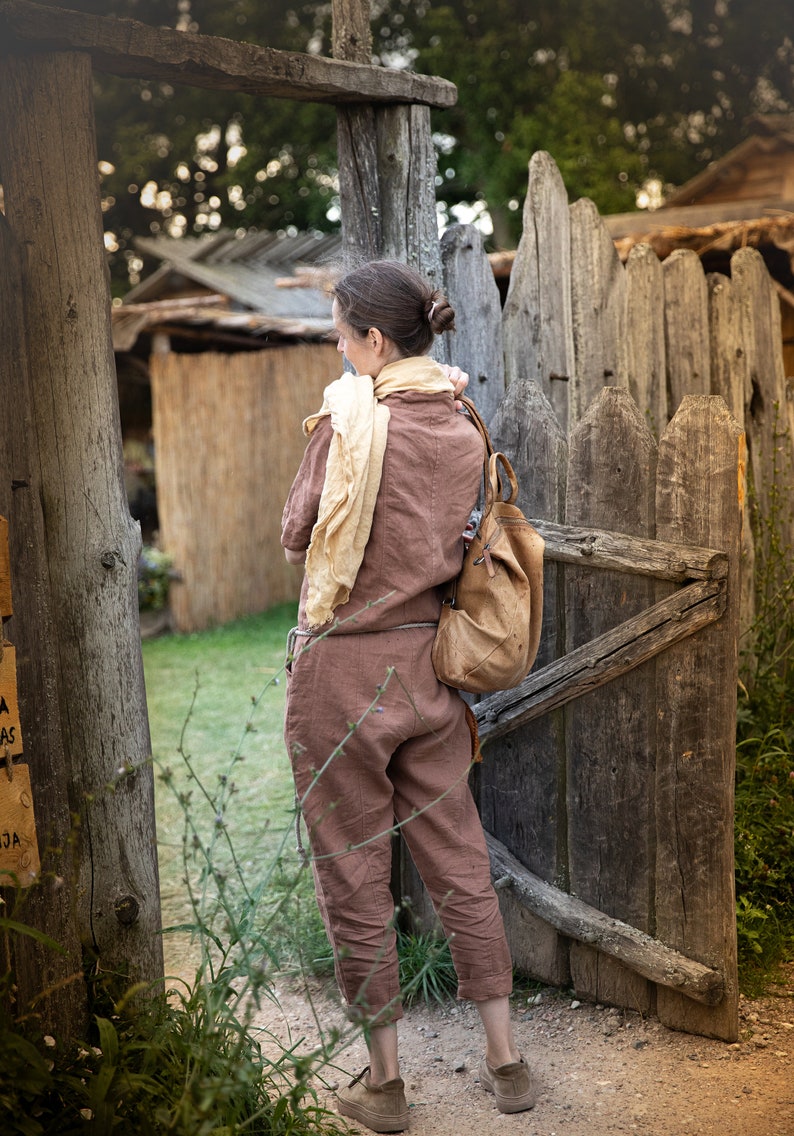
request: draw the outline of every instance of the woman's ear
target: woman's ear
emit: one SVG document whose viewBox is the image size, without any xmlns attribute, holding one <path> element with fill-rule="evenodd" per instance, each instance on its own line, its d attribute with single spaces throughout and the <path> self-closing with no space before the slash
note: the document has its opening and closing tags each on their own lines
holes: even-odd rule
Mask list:
<svg viewBox="0 0 794 1136">
<path fill-rule="evenodd" d="M 377 327 L 371 327 L 367 333 L 368 345 L 376 354 L 382 354 L 386 346 L 386 340 L 382 332 Z"/>
</svg>

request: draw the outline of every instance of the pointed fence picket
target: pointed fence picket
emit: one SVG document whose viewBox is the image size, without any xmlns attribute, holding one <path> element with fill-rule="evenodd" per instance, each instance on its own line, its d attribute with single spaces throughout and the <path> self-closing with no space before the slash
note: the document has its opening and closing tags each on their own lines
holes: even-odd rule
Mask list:
<svg viewBox="0 0 794 1136">
<path fill-rule="evenodd" d="M 506 379 L 509 384 L 520 378 L 531 378 L 537 383 L 551 403 L 563 428 L 567 430 L 568 416 L 569 384 L 574 372 L 574 350 L 571 308 L 571 225 L 567 194 L 558 169 L 548 154 L 539 151 L 529 162 L 529 185 L 523 213 L 523 231 L 512 270 L 503 319 Z"/>
<path fill-rule="evenodd" d="M 770 593 L 792 577 L 794 566 L 794 512 L 790 506 L 794 496 L 794 402 L 790 397 L 782 357 L 779 301 L 760 254 L 754 249 L 737 250 L 732 259 L 732 281 L 736 295 L 743 350 L 747 352 L 747 384 L 745 388 L 745 413 L 743 425 L 747 432 L 749 485 L 757 556 L 763 571 L 768 572 Z"/>
<path fill-rule="evenodd" d="M 565 734 L 567 758 L 566 795 L 570 891 L 595 907 L 648 933 L 652 929 L 651 882 L 653 871 L 653 799 L 649 790 L 654 774 L 654 664 L 652 660 L 566 706 Z M 656 445 L 641 413 L 627 390 L 607 387 L 593 402 L 571 436 L 565 524 L 615 530 L 636 537 L 653 538 Z M 566 570 L 565 595 L 567 649 L 572 651 L 653 605 L 655 587 L 651 578 L 607 570 L 595 571 L 586 566 Z M 648 981 L 588 946 L 574 943 L 571 948 L 572 979 L 577 990 L 596 1001 L 619 1002 L 648 1012 L 652 1000 Z"/>
<path fill-rule="evenodd" d="M 685 394 L 710 394 L 710 372 L 708 298 L 706 280 L 697 254 L 690 250 L 675 250 L 663 263 L 665 290 L 664 306 L 668 397 L 668 420 L 677 408 Z"/>
<path fill-rule="evenodd" d="M 569 430 L 579 421 L 601 388 L 606 385 L 628 385 L 626 358 L 626 275 L 614 246 L 593 203 L 583 198 L 571 205 L 571 285 L 575 366 L 573 381 L 569 386 Z"/>
<path fill-rule="evenodd" d="M 441 255 L 444 272 L 445 292 L 455 311 L 466 311 L 466 322 L 459 322 L 454 340 L 454 362 L 470 375 L 469 395 L 474 398 L 485 421 L 490 422 L 505 392 L 505 365 L 502 335 L 501 308 L 498 287 L 484 251 L 480 232 L 473 226 L 453 226 L 441 239 Z"/>
<path fill-rule="evenodd" d="M 738 1006 L 733 848 L 733 820 L 739 599 L 738 578 L 741 501 L 737 495 L 737 474 L 744 464 L 744 435 L 721 398 L 686 396 L 660 442 L 657 479 L 656 529 L 659 539 L 718 548 L 728 555 L 723 614 L 695 637 L 671 646 L 656 663 L 656 851 L 655 904 L 656 934 L 662 941 L 701 963 L 721 972 L 726 987 L 719 1004 L 706 1008 L 661 985 L 657 1003 L 659 1019 L 672 1027 L 734 1039 L 737 1031 Z"/>
<path fill-rule="evenodd" d="M 653 434 L 658 439 L 667 422 L 666 352 L 665 339 L 665 279 L 661 263 L 651 246 L 639 244 L 630 251 L 626 266 L 627 298 L 626 347 L 627 386 L 636 404 L 644 411 Z"/>
<path fill-rule="evenodd" d="M 524 866 L 548 883 L 567 881 L 565 812 L 557 806 L 564 793 L 565 775 L 564 711 L 557 709 L 529 727 L 518 727 L 498 742 L 498 754 L 479 768 L 478 795 L 484 826 L 519 855 Z M 511 384 L 490 429 L 495 447 L 511 455 L 520 486 L 518 502 L 525 514 L 563 521 L 568 457 L 567 441 L 550 401 L 535 382 L 527 378 Z M 568 953 L 556 930 L 505 892 L 503 906 L 516 964 L 528 973 L 549 975 L 548 981 L 564 986 L 569 980 Z M 564 653 L 565 626 L 557 601 L 563 586 L 561 565 L 547 559 L 544 572 L 544 617 L 537 666 L 547 666 Z"/>
</svg>

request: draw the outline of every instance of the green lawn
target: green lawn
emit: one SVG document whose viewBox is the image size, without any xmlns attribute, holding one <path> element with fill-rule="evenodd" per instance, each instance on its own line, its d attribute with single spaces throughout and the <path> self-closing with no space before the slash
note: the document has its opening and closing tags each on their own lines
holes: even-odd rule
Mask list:
<svg viewBox="0 0 794 1136">
<path fill-rule="evenodd" d="M 244 874 L 254 888 L 278 852 L 292 819 L 293 791 L 288 759 L 282 738 L 284 699 L 283 665 L 287 632 L 296 620 L 296 606 L 291 604 L 202 633 L 168 636 L 144 641 L 143 652 L 153 755 L 155 763 L 157 824 L 164 923 L 181 920 L 185 913 L 183 838 L 186 811 L 204 841 L 215 839 L 218 859 L 231 858 L 226 841 L 218 838 L 216 818 L 224 779 L 236 787 L 223 811 L 223 821 Z M 170 785 L 163 780 L 163 770 L 171 770 L 174 779 Z M 287 836 L 286 847 L 291 855 L 294 851 L 294 838 Z"/>
</svg>

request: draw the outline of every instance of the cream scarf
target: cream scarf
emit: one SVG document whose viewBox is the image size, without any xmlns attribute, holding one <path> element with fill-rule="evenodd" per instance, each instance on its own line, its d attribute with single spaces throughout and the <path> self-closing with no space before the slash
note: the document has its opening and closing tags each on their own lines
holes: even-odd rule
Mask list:
<svg viewBox="0 0 794 1136">
<path fill-rule="evenodd" d="M 308 589 L 305 614 L 310 628 L 318 628 L 331 621 L 335 608 L 346 602 L 356 579 L 370 534 L 375 504 L 380 484 L 389 422 L 389 409 L 379 401 L 397 391 L 452 392 L 452 384 L 440 366 L 426 355 L 399 360 L 383 367 L 375 380 L 367 375 L 344 374 L 325 389 L 323 405 L 319 411 L 304 420 L 304 433 L 310 435 L 321 418 L 330 415 L 333 431 L 319 507 L 306 558 Z"/>
</svg>

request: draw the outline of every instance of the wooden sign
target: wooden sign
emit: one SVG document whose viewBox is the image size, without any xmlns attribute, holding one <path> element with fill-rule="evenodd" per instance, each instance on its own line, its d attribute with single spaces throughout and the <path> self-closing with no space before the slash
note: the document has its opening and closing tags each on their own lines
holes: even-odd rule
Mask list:
<svg viewBox="0 0 794 1136">
<path fill-rule="evenodd" d="M 14 647 L 6 642 L 0 642 L 0 758 L 19 755 L 23 752 L 22 735 L 19 717 L 16 671 L 16 652 Z"/>
<path fill-rule="evenodd" d="M 8 522 L 6 518 L 0 517 L 0 619 L 12 616 L 12 607 L 9 546 L 8 537 Z"/>
<path fill-rule="evenodd" d="M 0 886 L 30 886 L 38 875 L 40 866 L 29 772 L 29 767 L 23 763 L 0 769 Z"/>
</svg>

